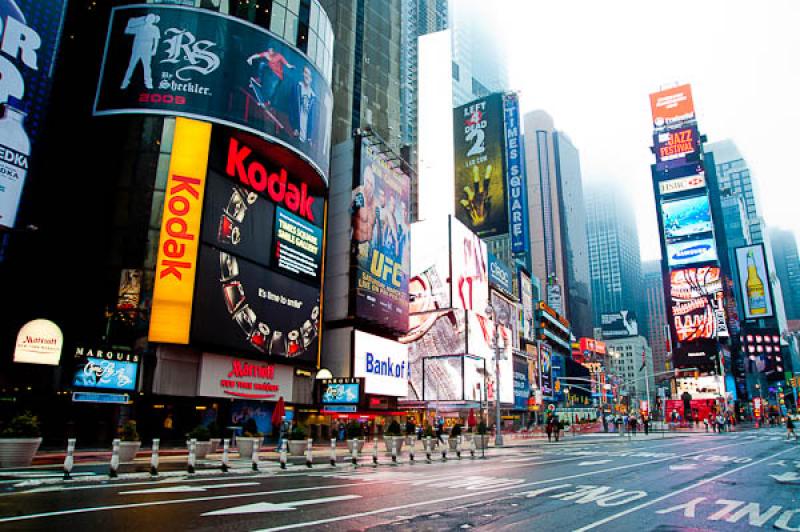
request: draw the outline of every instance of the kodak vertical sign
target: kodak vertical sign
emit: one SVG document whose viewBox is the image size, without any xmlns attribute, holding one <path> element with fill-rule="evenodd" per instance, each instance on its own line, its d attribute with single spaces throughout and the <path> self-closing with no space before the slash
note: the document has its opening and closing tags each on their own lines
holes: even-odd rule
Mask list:
<svg viewBox="0 0 800 532">
<path fill-rule="evenodd" d="M 165 197 L 156 268 L 149 336 L 150 341 L 180 344 L 187 344 L 189 340 L 199 235 L 211 132 L 211 124 L 184 118 L 177 118 Z"/>
</svg>

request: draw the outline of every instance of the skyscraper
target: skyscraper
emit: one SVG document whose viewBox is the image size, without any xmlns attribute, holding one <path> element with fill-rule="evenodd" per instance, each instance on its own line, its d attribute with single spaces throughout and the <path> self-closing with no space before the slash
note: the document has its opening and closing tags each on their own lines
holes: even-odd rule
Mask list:
<svg viewBox="0 0 800 532">
<path fill-rule="evenodd" d="M 601 322 L 601 314 L 629 310 L 634 311 L 639 319 L 640 335 L 647 336 L 647 322 L 643 319 L 644 311 L 644 303 L 642 299 L 642 272 L 638 236 L 632 207 L 627 199 L 621 194 L 618 185 L 610 183 L 589 185 L 586 194 L 586 213 L 592 297 L 595 324 Z"/>
<path fill-rule="evenodd" d="M 790 231 L 777 228 L 770 228 L 770 237 L 776 273 L 780 281 L 787 321 L 800 319 L 800 266 L 795 235 Z"/>
<path fill-rule="evenodd" d="M 458 0 L 450 3 L 449 22 L 452 33 L 453 62 L 452 67 L 454 108 L 491 93 L 509 90 L 508 74 L 505 56 L 500 47 L 502 40 L 488 30 L 490 26 L 486 24 L 486 19 L 493 16 L 496 9 L 494 4 L 477 0 Z"/>
<path fill-rule="evenodd" d="M 553 119 L 546 112 L 539 110 L 524 115 L 525 149 L 532 271 L 545 285 L 543 298 L 557 311 L 567 316 L 578 336 L 591 336 L 592 327 L 591 308 L 592 292 L 589 283 L 589 266 L 579 153 L 567 135 L 555 129 Z"/>
<path fill-rule="evenodd" d="M 756 244 L 764 242 L 763 228 L 764 224 L 760 216 L 760 209 L 758 204 L 756 186 L 747 163 L 735 144 L 731 139 L 726 139 L 713 143 L 709 143 L 704 146 L 704 151 L 713 153 L 718 184 L 721 195 L 740 195 L 744 203 L 748 230 L 752 243 Z"/>
<path fill-rule="evenodd" d="M 354 129 L 370 127 L 394 149 L 399 152 L 401 137 L 401 55 L 401 4 L 397 2 L 354 0 L 324 0 L 320 2 L 331 20 L 335 41 L 333 67 L 333 84 L 334 103 L 332 145 L 338 144 L 351 138 Z"/>
<path fill-rule="evenodd" d="M 662 272 L 660 260 L 642 262 L 642 267 L 645 303 L 644 316 L 640 316 L 640 323 L 644 323 L 648 332 L 647 338 L 652 350 L 653 367 L 656 381 L 665 380 L 669 376 L 663 373 L 669 370 L 667 355 L 667 341 L 666 328 L 668 324 L 665 304 Z"/>
</svg>

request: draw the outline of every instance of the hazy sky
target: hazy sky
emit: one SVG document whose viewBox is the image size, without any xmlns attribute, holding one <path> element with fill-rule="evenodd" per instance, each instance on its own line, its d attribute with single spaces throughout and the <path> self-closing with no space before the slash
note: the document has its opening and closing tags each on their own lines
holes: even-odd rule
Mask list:
<svg viewBox="0 0 800 532">
<path fill-rule="evenodd" d="M 653 161 L 649 93 L 676 82 L 691 83 L 700 131 L 712 142 L 731 137 L 746 158 L 758 183 L 762 213 L 768 224 L 788 228 L 800 235 L 799 135 L 800 115 L 800 1 L 675 0 L 671 2 L 566 0 L 492 0 L 491 4 L 497 38 L 506 39 L 511 88 L 521 91 L 522 112 L 543 108 L 553 116 L 557 128 L 568 134 L 580 150 L 583 182 L 612 181 L 621 193 L 629 193 L 638 222 L 642 257 L 649 260 L 660 256 L 649 166 Z"/>
</svg>

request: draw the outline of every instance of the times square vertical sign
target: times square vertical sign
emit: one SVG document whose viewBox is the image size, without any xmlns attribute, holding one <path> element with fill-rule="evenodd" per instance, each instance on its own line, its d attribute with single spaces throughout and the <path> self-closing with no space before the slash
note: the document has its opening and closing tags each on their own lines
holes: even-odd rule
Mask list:
<svg viewBox="0 0 800 532">
<path fill-rule="evenodd" d="M 30 159 L 43 123 L 52 82 L 55 62 L 67 2 L 56 0 L 0 0 L 0 32 L 2 36 L 0 47 L 0 102 L 3 108 L 3 115 L 0 119 L 0 226 L 11 228 L 15 227 L 17 212 L 25 181 L 30 168 Z"/>
<path fill-rule="evenodd" d="M 525 175 L 523 170 L 521 136 L 519 120 L 519 108 L 518 95 L 514 93 L 507 93 L 503 98 L 505 165 L 508 193 L 509 225 L 511 237 L 511 247 L 512 253 L 524 253 L 528 251 L 527 196 L 526 191 Z"/>
</svg>

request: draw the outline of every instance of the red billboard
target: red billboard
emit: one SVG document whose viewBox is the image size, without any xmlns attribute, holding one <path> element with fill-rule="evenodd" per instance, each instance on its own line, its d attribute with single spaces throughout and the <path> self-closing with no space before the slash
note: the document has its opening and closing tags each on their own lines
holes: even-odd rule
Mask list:
<svg viewBox="0 0 800 532">
<path fill-rule="evenodd" d="M 650 95 L 650 101 L 654 128 L 663 128 L 672 125 L 676 125 L 695 118 L 691 87 L 689 83 L 657 92 Z"/>
</svg>

